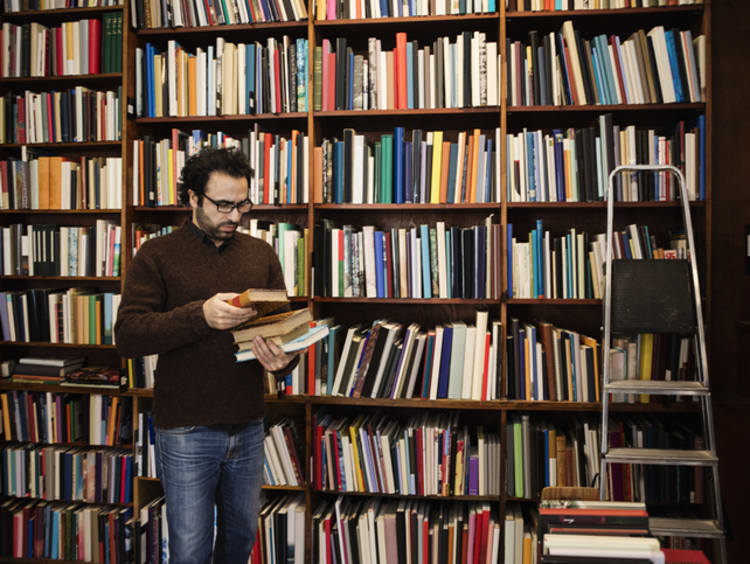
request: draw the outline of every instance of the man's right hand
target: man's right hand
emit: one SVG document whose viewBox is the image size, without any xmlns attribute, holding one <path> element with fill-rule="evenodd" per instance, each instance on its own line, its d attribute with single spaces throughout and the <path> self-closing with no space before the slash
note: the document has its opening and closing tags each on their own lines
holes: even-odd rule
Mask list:
<svg viewBox="0 0 750 564">
<path fill-rule="evenodd" d="M 204 316 L 209 327 L 220 330 L 226 330 L 237 326 L 251 319 L 257 315 L 257 310 L 252 306 L 241 308 L 231 305 L 226 302 L 239 294 L 236 293 L 217 293 L 203 303 L 203 308 Z"/>
</svg>

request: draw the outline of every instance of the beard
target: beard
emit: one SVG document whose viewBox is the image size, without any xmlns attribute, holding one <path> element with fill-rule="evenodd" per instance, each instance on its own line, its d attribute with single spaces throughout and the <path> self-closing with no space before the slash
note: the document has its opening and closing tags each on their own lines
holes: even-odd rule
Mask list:
<svg viewBox="0 0 750 564">
<path fill-rule="evenodd" d="M 223 241 L 233 238 L 238 224 L 228 219 L 214 223 L 202 207 L 196 208 L 196 220 L 200 229 L 211 239 L 215 241 Z"/>
</svg>

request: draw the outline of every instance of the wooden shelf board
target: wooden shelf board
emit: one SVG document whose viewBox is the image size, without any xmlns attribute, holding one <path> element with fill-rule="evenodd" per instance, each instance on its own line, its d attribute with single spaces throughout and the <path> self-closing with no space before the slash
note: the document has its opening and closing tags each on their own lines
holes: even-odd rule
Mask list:
<svg viewBox="0 0 750 564">
<path fill-rule="evenodd" d="M 609 112 L 632 111 L 641 111 L 646 112 L 678 110 L 688 110 L 705 111 L 705 103 L 701 102 L 699 103 L 680 103 L 658 104 L 643 104 L 571 105 L 555 106 L 551 105 L 523 106 L 508 106 L 507 110 L 508 114 L 519 113 L 560 112 Z"/>
<path fill-rule="evenodd" d="M 282 113 L 274 114 L 270 113 L 258 114 L 242 114 L 211 116 L 177 116 L 155 117 L 142 117 L 135 120 L 135 124 L 142 125 L 181 124 L 208 123 L 231 122 L 248 122 L 269 119 L 306 119 L 308 114 L 305 112 L 294 112 L 292 113 Z"/>
<path fill-rule="evenodd" d="M 308 24 L 307 20 L 302 20 L 298 21 L 272 22 L 263 22 L 247 24 L 219 25 L 170 28 L 168 27 L 141 29 L 136 31 L 136 35 L 146 37 L 183 35 L 204 34 L 217 34 L 247 31 L 272 30 L 281 29 L 285 30 L 292 29 L 306 29 Z"/>
<path fill-rule="evenodd" d="M 245 215 L 250 215 L 254 212 L 265 211 L 307 211 L 309 205 L 305 204 L 285 204 L 279 205 L 257 204 Z M 160 213 L 191 212 L 192 208 L 188 206 L 171 205 L 157 206 L 145 206 L 139 205 L 133 207 L 133 211 L 141 213 L 147 213 L 156 212 Z"/>
</svg>

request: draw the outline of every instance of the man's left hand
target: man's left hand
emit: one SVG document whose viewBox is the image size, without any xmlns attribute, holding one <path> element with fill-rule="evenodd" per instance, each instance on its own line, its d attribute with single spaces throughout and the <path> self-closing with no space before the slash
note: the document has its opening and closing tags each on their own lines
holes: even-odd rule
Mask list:
<svg viewBox="0 0 750 564">
<path fill-rule="evenodd" d="M 271 341 L 267 341 L 261 337 L 256 337 L 253 342 L 253 350 L 257 358 L 263 367 L 267 370 L 273 372 L 283 369 L 291 362 L 298 353 L 289 354 L 285 352 L 277 345 Z"/>
</svg>

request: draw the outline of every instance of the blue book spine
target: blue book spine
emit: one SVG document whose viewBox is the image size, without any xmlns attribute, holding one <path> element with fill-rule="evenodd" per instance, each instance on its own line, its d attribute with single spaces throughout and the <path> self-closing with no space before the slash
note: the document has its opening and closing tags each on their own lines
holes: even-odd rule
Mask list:
<svg viewBox="0 0 750 564">
<path fill-rule="evenodd" d="M 532 283 L 532 298 L 538 298 L 538 292 L 539 276 L 538 267 L 538 243 L 536 230 L 532 230 L 530 234 L 531 262 L 531 270 L 533 282 Z"/>
<path fill-rule="evenodd" d="M 255 84 L 255 45 L 251 43 L 245 45 L 246 55 L 245 54 L 246 67 L 245 72 L 246 76 L 245 93 L 248 111 L 249 114 L 254 114 L 256 109 L 254 100 Z"/>
<path fill-rule="evenodd" d="M 537 340 L 536 333 L 536 327 L 531 324 L 528 337 L 529 355 L 529 364 L 531 392 L 532 399 L 537 400 L 542 400 L 543 398 L 539 397 L 538 390 L 538 380 L 537 382 L 538 374 L 537 370 L 536 347 Z"/>
<path fill-rule="evenodd" d="M 127 455 L 125 459 L 125 489 L 123 503 L 130 503 L 132 500 L 132 456 Z"/>
<path fill-rule="evenodd" d="M 679 61 L 676 50 L 674 35 L 672 30 L 666 30 L 665 33 L 666 42 L 674 88 L 675 92 L 676 102 L 682 102 L 686 100 L 683 90 L 679 70 Z"/>
<path fill-rule="evenodd" d="M 56 509 L 52 514 L 51 538 L 51 542 L 50 559 L 59 559 L 59 513 Z"/>
<path fill-rule="evenodd" d="M 385 298 L 385 285 L 383 264 L 384 248 L 384 233 L 381 231 L 375 231 L 374 235 L 375 253 L 376 281 L 376 290 L 378 298 Z"/>
<path fill-rule="evenodd" d="M 380 3 L 381 17 L 389 17 L 391 16 L 390 11 L 390 2 L 387 0 L 380 0 Z"/>
<path fill-rule="evenodd" d="M 451 351 L 452 343 L 452 327 L 446 326 L 443 331 L 443 338 L 441 352 L 440 367 L 437 397 L 440 398 L 447 398 L 450 372 Z"/>
<path fill-rule="evenodd" d="M 152 44 L 148 43 L 146 45 L 146 74 L 147 96 L 147 107 L 148 117 L 155 117 L 155 101 L 153 67 L 153 58 L 155 54 L 155 49 Z"/>
<path fill-rule="evenodd" d="M 544 262 L 543 258 L 544 254 L 543 231 L 543 223 L 541 219 L 536 220 L 536 232 L 537 250 L 536 255 L 538 278 L 537 294 L 536 297 L 544 297 L 544 287 L 545 275 L 548 274 L 544 272 Z"/>
<path fill-rule="evenodd" d="M 513 250 L 512 246 L 513 236 L 513 228 L 512 223 L 507 223 L 507 238 L 506 242 L 507 262 L 507 290 L 508 298 L 513 298 Z"/>
<path fill-rule="evenodd" d="M 399 204 L 404 203 L 404 127 L 394 127 L 394 140 L 393 138 L 394 156 L 394 170 L 393 174 L 394 182 L 394 203 Z"/>
<path fill-rule="evenodd" d="M 568 98 L 572 105 L 573 95 L 572 77 L 569 76 L 567 71 L 568 67 L 566 52 L 564 48 L 564 40 L 561 33 L 557 33 L 556 38 L 558 42 L 558 53 L 561 58 L 561 67 L 564 90 L 568 93 Z"/>
<path fill-rule="evenodd" d="M 344 145 L 343 141 L 338 141 L 334 143 L 334 160 L 333 189 L 334 202 L 338 204 L 343 203 L 344 199 Z"/>
<path fill-rule="evenodd" d="M 600 68 L 602 69 L 609 98 L 611 104 L 617 104 L 617 95 L 616 86 L 614 80 L 614 72 L 611 66 L 611 61 L 609 57 L 609 49 L 605 35 L 600 35 L 595 41 L 598 45 L 598 56 L 600 64 Z"/>
<path fill-rule="evenodd" d="M 422 262 L 421 266 L 422 270 L 423 292 L 423 298 L 431 299 L 431 290 L 430 252 L 429 228 L 425 223 L 420 226 L 420 238 L 422 257 Z"/>
<path fill-rule="evenodd" d="M 565 201 L 564 163 L 563 152 L 563 135 L 561 130 L 553 130 L 554 145 L 555 167 L 555 172 L 557 196 L 557 201 Z"/>
<path fill-rule="evenodd" d="M 495 0 L 489 0 L 488 5 L 488 13 L 492 13 L 496 12 L 496 9 Z"/>
<path fill-rule="evenodd" d="M 600 67 L 600 63 L 597 51 L 596 45 L 592 44 L 592 64 L 594 75 L 594 81 L 599 98 L 602 104 L 610 104 L 608 93 L 605 89 L 605 81 L 602 80 L 602 73 Z"/>
</svg>

